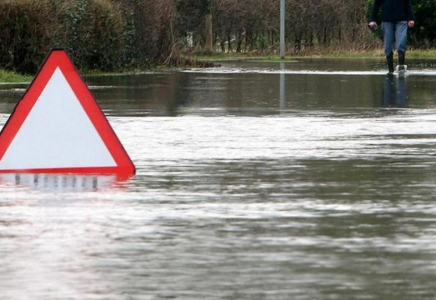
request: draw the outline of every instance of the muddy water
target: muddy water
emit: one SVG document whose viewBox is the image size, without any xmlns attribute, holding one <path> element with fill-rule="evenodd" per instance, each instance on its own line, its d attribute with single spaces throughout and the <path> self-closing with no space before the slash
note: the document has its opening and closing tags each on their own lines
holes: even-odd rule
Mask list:
<svg viewBox="0 0 436 300">
<path fill-rule="evenodd" d="M 124 299 L 401 299 L 434 299 L 436 274 L 436 205 L 434 201 L 436 188 L 436 68 L 432 61 L 409 61 L 410 74 L 406 78 L 386 77 L 382 60 L 310 60 L 281 63 L 235 62 L 222 63 L 222 68 L 116 76 L 87 77 L 86 81 L 137 167 L 137 176 L 127 180 L 110 176 L 34 175 L 14 174 L 0 177 L 0 299 Z M 2 127 L 28 85 L 0 85 L 0 123 Z"/>
</svg>

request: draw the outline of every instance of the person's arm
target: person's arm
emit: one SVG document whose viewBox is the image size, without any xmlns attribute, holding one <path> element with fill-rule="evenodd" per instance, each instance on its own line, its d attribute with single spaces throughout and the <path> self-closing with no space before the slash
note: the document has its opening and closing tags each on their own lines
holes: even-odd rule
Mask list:
<svg viewBox="0 0 436 300">
<path fill-rule="evenodd" d="M 376 22 L 377 18 L 377 15 L 380 8 L 381 4 L 383 0 L 375 0 L 373 5 L 372 10 L 370 17 L 370 23 L 375 22 Z"/>
<path fill-rule="evenodd" d="M 411 0 L 408 0 L 407 3 L 407 19 L 409 28 L 410 28 L 414 27 L 415 23 L 414 21 L 415 19 L 412 7 Z"/>
</svg>

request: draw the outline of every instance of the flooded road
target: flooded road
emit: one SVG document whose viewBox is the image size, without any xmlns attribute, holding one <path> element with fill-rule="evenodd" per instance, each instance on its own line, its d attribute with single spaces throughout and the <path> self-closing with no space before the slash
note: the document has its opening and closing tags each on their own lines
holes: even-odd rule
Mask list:
<svg viewBox="0 0 436 300">
<path fill-rule="evenodd" d="M 225 62 L 220 68 L 134 75 L 89 77 L 84 78 L 137 168 L 137 175 L 130 179 L 98 176 L 8 175 L 0 178 L 0 300 L 123 299 L 288 299 L 299 300 L 330 299 L 380 299 L 387 300 L 436 299 L 436 259 L 436 65 L 430 61 L 409 61 L 410 77 L 386 77 L 382 60 L 343 60 L 303 59 L 285 63 Z M 0 126 L 4 124 L 28 85 L 0 85 Z"/>
</svg>

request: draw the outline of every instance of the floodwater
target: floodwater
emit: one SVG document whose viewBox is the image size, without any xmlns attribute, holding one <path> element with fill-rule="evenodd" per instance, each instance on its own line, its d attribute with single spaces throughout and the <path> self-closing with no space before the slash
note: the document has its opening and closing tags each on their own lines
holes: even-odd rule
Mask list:
<svg viewBox="0 0 436 300">
<path fill-rule="evenodd" d="M 137 167 L 137 174 L 128 180 L 109 176 L 35 175 L 11 174 L 0 178 L 0 300 L 41 300 L 100 299 L 104 300 L 185 299 L 290 299 L 294 300 L 357 299 L 407 300 L 436 299 L 436 63 L 431 61 L 409 61 L 409 76 L 387 78 L 382 60 L 346 60 L 299 59 L 287 63 L 227 62 L 214 69 L 170 71 L 137 75 L 86 77 L 87 83 Z M 2 84 L 0 88 L 0 126 L 4 124 L 26 88 L 26 84 Z"/>
</svg>

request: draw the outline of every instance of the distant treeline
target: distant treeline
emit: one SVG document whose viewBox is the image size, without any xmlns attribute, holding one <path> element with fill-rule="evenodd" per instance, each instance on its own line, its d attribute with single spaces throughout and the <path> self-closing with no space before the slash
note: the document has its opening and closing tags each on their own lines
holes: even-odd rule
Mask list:
<svg viewBox="0 0 436 300">
<path fill-rule="evenodd" d="M 190 63 L 181 54 L 192 53 L 237 52 L 276 53 L 279 46 L 280 0 L 0 0 L 0 67 L 25 73 L 34 73 L 52 47 L 65 48 L 79 68 L 107 71 L 130 68 L 143 68 L 159 64 L 169 64 Z M 292 54 L 319 49 L 362 51 L 377 47 L 380 43 L 367 28 L 367 15 L 373 0 L 286 0 L 286 37 L 288 54 Z M 411 41 L 414 46 L 434 47 L 436 40 L 436 0 L 412 0 L 417 18 L 417 27 L 411 31 Z"/>
</svg>

